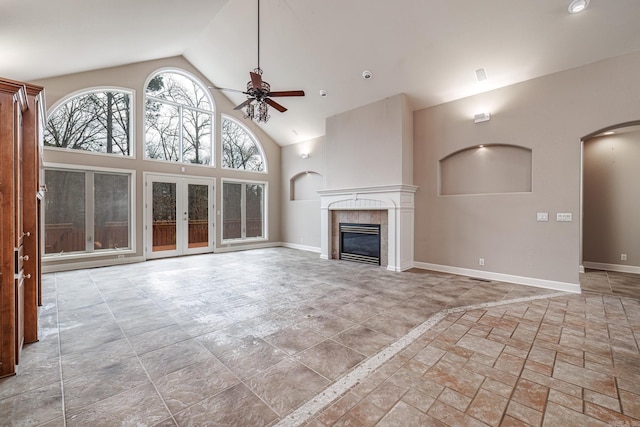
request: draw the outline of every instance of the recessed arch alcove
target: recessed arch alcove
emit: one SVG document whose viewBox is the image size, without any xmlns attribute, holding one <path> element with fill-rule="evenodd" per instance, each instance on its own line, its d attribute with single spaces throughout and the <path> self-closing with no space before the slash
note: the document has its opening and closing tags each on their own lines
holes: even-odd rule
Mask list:
<svg viewBox="0 0 640 427">
<path fill-rule="evenodd" d="M 531 192 L 532 186 L 532 149 L 525 147 L 508 144 L 486 144 L 469 147 L 450 154 L 439 161 L 439 173 L 440 195 L 457 195 Z"/>
<path fill-rule="evenodd" d="M 317 191 L 323 189 L 323 182 L 322 175 L 314 171 L 303 171 L 290 178 L 290 201 L 303 200 L 320 200 L 320 197 Z"/>
</svg>

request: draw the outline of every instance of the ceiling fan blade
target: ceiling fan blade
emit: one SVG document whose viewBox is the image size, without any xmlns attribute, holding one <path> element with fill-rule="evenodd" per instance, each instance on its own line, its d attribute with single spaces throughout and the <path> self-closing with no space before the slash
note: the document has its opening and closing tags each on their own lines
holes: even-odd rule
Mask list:
<svg viewBox="0 0 640 427">
<path fill-rule="evenodd" d="M 248 94 L 244 91 L 235 89 L 225 88 L 213 86 L 208 86 L 208 88 L 215 89 L 222 91 L 236 92 L 239 93 Z"/>
<path fill-rule="evenodd" d="M 267 96 L 274 97 L 286 97 L 301 96 L 305 96 L 305 94 L 303 90 L 295 90 L 291 91 L 279 91 L 269 92 Z"/>
<path fill-rule="evenodd" d="M 250 76 L 253 87 L 253 88 L 257 89 L 261 89 L 262 87 L 262 78 L 260 74 L 254 72 L 250 72 Z"/>
<path fill-rule="evenodd" d="M 284 112 L 288 109 L 278 103 L 268 98 L 264 100 L 266 103 L 276 109 L 280 112 Z"/>
<path fill-rule="evenodd" d="M 256 99 L 254 98 L 249 98 L 242 103 L 235 107 L 234 110 L 239 110 L 243 108 L 247 105 L 254 101 Z"/>
</svg>

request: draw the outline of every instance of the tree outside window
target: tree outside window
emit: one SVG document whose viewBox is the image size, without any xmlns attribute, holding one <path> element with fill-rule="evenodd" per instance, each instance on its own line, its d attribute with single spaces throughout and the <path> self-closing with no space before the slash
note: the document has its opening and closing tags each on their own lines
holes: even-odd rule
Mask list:
<svg viewBox="0 0 640 427">
<path fill-rule="evenodd" d="M 119 90 L 95 90 L 74 96 L 59 106 L 50 114 L 44 133 L 44 146 L 62 148 L 110 154 L 118 154 L 128 156 L 132 154 L 131 139 L 131 92 Z"/>
<path fill-rule="evenodd" d="M 260 172 L 264 172 L 265 168 L 264 160 L 262 152 L 258 144 L 247 130 L 240 124 L 231 118 L 223 117 L 222 122 L 222 166 L 225 168 L 236 169 Z"/>
<path fill-rule="evenodd" d="M 145 129 L 145 156 L 151 159 L 207 165 L 212 165 L 213 127 L 213 106 L 205 89 L 201 84 L 186 76 L 175 72 L 161 72 L 152 78 L 146 88 Z"/>
</svg>

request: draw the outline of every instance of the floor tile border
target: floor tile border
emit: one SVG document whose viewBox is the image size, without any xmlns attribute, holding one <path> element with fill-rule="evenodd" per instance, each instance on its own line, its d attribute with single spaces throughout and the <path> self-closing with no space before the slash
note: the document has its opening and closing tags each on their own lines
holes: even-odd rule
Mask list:
<svg viewBox="0 0 640 427">
<path fill-rule="evenodd" d="M 506 305 L 565 296 L 574 294 L 566 292 L 553 292 L 555 293 L 470 305 L 444 309 L 438 312 L 421 324 L 414 328 L 405 335 L 366 360 L 353 370 L 337 380 L 337 381 L 277 423 L 273 427 L 292 427 L 299 426 L 307 422 L 334 401 L 377 369 L 415 341 L 421 336 L 450 314 L 478 309 L 489 308 Z"/>
</svg>

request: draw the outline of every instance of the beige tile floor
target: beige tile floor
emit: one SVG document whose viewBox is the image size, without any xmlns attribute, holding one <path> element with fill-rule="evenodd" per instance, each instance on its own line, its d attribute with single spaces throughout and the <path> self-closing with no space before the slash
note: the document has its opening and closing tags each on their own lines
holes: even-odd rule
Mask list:
<svg viewBox="0 0 640 427">
<path fill-rule="evenodd" d="M 0 380 L 0 425 L 279 426 L 301 425 L 318 426 L 543 425 L 547 426 L 640 425 L 640 300 L 627 294 L 603 293 L 564 294 L 536 288 L 422 271 L 395 273 L 367 265 L 319 259 L 318 254 L 278 248 L 150 261 L 140 264 L 49 274 L 44 276 L 44 304 L 40 312 L 40 341 L 25 347 L 17 376 Z"/>
</svg>

